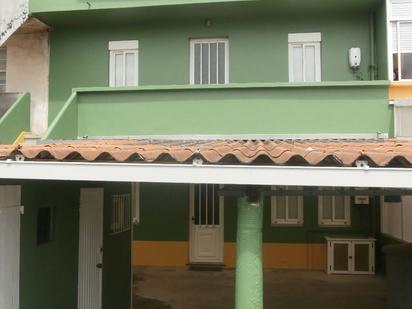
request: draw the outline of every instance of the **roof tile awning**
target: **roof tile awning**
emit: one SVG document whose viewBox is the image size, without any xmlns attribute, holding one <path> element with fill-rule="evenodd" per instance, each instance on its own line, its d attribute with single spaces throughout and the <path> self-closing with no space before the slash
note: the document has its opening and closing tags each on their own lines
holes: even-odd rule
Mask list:
<svg viewBox="0 0 412 309">
<path fill-rule="evenodd" d="M 22 155 L 27 160 L 110 162 L 180 163 L 192 163 L 194 158 L 202 159 L 205 164 L 247 164 L 321 166 L 354 166 L 357 160 L 367 160 L 370 166 L 382 167 L 391 166 L 412 167 L 412 141 L 391 140 L 329 140 L 325 141 L 301 140 L 287 141 L 289 140 L 241 141 L 224 140 L 208 141 L 125 140 L 100 140 L 66 141 L 34 145 L 0 145 L 0 159 L 5 160 L 10 159 L 14 160 L 16 155 Z"/>
</svg>

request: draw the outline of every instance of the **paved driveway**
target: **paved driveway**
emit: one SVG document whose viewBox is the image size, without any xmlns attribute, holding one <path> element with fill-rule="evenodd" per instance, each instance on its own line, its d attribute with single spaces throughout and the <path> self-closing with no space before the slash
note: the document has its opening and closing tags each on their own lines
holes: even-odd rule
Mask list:
<svg viewBox="0 0 412 309">
<path fill-rule="evenodd" d="M 378 309 L 385 308 L 386 291 L 383 278 L 379 276 L 351 276 L 347 275 L 331 276 L 321 272 L 289 271 L 265 270 L 265 309 L 273 308 L 280 309 L 302 308 L 309 309 L 313 308 Z M 135 309 L 223 309 L 234 308 L 234 270 L 224 270 L 220 272 L 208 271 L 190 271 L 185 269 L 167 268 L 137 268 L 135 272 Z"/>
</svg>

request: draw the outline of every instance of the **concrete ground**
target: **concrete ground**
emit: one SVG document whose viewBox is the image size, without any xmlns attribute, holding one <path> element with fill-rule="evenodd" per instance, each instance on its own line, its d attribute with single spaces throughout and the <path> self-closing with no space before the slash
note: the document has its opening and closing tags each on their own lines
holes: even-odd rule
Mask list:
<svg viewBox="0 0 412 309">
<path fill-rule="evenodd" d="M 381 276 L 337 275 L 328 275 L 322 272 L 294 271 L 265 270 L 265 286 L 264 295 L 265 309 L 273 308 L 280 309 L 302 308 L 309 309 L 315 308 L 376 309 L 385 308 L 386 293 L 384 280 Z M 225 309 L 234 308 L 234 270 L 212 271 L 190 271 L 186 269 L 170 268 L 137 268 L 135 271 L 134 308 L 139 309 Z"/>
</svg>

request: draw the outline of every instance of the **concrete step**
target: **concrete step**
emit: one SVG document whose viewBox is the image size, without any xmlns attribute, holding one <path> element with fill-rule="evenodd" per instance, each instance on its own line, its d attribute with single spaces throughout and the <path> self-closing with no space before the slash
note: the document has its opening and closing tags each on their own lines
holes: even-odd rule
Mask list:
<svg viewBox="0 0 412 309">
<path fill-rule="evenodd" d="M 40 135 L 30 134 L 28 134 L 27 136 L 26 134 L 23 144 L 30 145 L 36 145 L 40 141 L 41 137 Z"/>
</svg>

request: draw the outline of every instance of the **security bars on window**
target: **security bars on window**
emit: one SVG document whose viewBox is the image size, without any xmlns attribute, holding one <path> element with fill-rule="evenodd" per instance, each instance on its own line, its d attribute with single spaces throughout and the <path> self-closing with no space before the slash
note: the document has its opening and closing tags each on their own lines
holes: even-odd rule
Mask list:
<svg viewBox="0 0 412 309">
<path fill-rule="evenodd" d="M 203 39 L 201 40 L 191 40 L 191 84 L 224 84 L 228 82 L 228 39 Z"/>
<path fill-rule="evenodd" d="M 218 191 L 219 189 L 219 185 L 198 184 L 200 185 L 195 185 L 195 200 L 194 215 L 193 220 L 195 225 L 202 226 L 211 226 L 220 225 L 220 211 Z"/>
<path fill-rule="evenodd" d="M 112 195 L 112 199 L 111 222 L 110 229 L 112 235 L 117 234 L 131 230 L 131 201 L 130 194 L 123 194 L 121 195 Z"/>
</svg>

